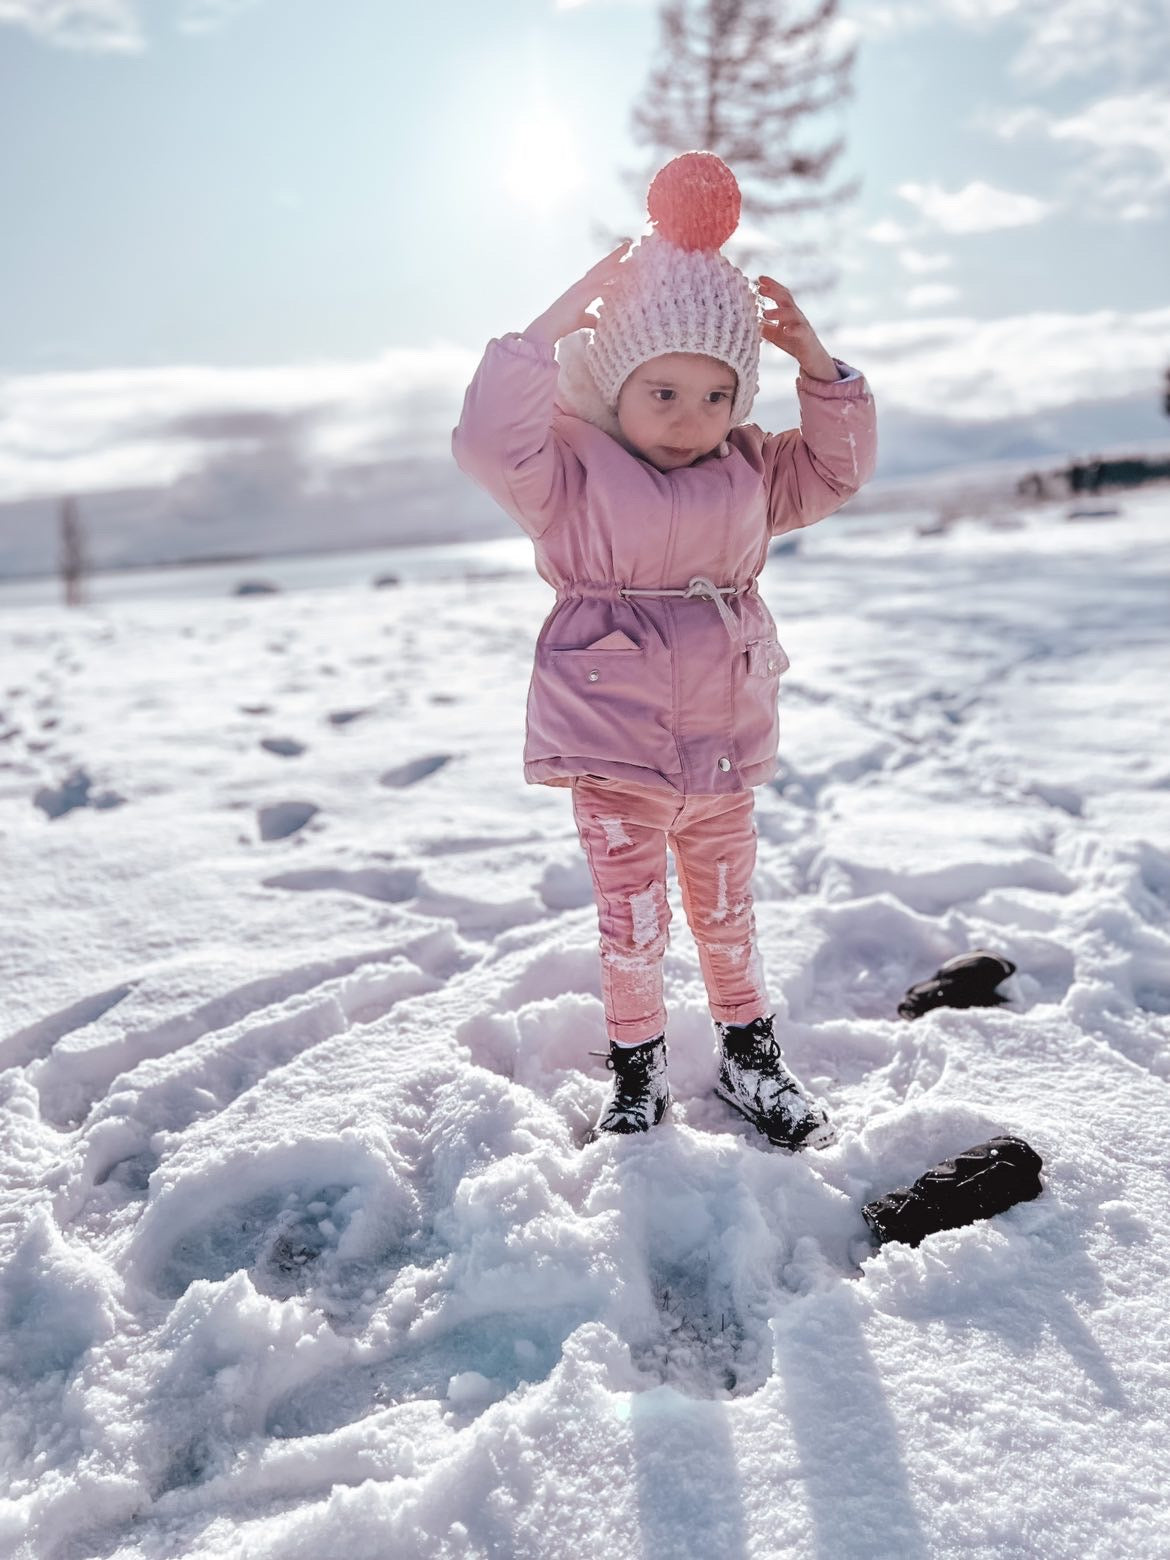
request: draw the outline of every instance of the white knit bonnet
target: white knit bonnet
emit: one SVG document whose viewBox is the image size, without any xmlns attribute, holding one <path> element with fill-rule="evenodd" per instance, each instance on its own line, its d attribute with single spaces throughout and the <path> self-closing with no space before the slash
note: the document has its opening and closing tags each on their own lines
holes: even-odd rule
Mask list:
<svg viewBox="0 0 1170 1560">
<path fill-rule="evenodd" d="M 629 375 L 644 362 L 671 351 L 711 355 L 734 370 L 738 381 L 730 419 L 733 428 L 747 419 L 759 387 L 760 312 L 756 293 L 746 276 L 718 251 L 738 226 L 741 203 L 739 187 L 729 167 L 713 153 L 696 151 L 679 155 L 661 169 L 651 183 L 646 203 L 654 232 L 644 236 L 618 268 L 617 279 L 598 306 L 596 330 L 576 332 L 560 342 L 559 399 L 572 410 L 618 435 L 616 413 L 619 392 Z"/>
</svg>

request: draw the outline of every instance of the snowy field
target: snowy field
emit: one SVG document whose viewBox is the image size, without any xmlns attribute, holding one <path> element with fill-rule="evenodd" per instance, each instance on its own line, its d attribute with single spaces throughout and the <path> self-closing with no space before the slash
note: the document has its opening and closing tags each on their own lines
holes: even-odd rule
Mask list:
<svg viewBox="0 0 1170 1560">
<path fill-rule="evenodd" d="M 667 990 L 674 1120 L 643 1139 L 579 1147 L 607 1089 L 595 909 L 566 791 L 524 785 L 520 764 L 531 647 L 553 595 L 538 577 L 304 590 L 259 598 L 136 598 L 79 611 L 0 604 L 0 1095 L 3 1111 L 0 1554 L 40 1559 L 411 1560 L 415 1557 L 648 1560 L 943 1560 L 963 1556 L 1162 1560 L 1170 1551 L 1170 1110 L 1170 709 L 1166 697 L 1170 492 L 1125 496 L 1119 516 L 1069 522 L 1059 506 L 923 535 L 895 517 L 805 532 L 760 581 L 793 664 L 781 684 L 782 774 L 757 791 L 761 947 L 786 1057 L 831 1105 L 841 1142 L 818 1156 L 776 1152 L 713 1097 L 715 1042 L 674 876 Z M 1045 1193 L 994 1221 L 874 1252 L 860 1205 L 999 1130 L 1023 1134 L 1045 1157 Z M 949 956 L 979 945 L 1018 963 L 1004 1008 L 895 1017 L 899 996 Z"/>
</svg>

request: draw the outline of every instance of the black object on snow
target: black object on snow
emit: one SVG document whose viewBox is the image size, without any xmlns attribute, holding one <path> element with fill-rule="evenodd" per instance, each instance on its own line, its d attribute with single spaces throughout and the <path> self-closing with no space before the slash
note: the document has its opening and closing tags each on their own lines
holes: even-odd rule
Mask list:
<svg viewBox="0 0 1170 1560">
<path fill-rule="evenodd" d="M 613 1089 L 586 1141 L 594 1142 L 604 1133 L 628 1134 L 647 1131 L 661 1120 L 672 1101 L 667 1080 L 665 1034 L 661 1034 L 637 1046 L 622 1046 L 611 1040 L 606 1066 L 615 1074 Z"/>
<path fill-rule="evenodd" d="M 910 1186 L 896 1190 L 863 1206 L 862 1215 L 878 1243 L 896 1241 L 917 1247 L 925 1236 L 945 1229 L 961 1227 L 1000 1213 L 1018 1202 L 1034 1199 L 1043 1189 L 1039 1174 L 1043 1160 L 1024 1139 L 999 1135 L 931 1168 Z"/>
<path fill-rule="evenodd" d="M 999 1005 L 1008 999 L 994 989 L 1015 971 L 1017 965 L 1005 958 L 979 949 L 970 953 L 957 956 L 942 964 L 933 977 L 910 987 L 898 1006 L 899 1016 L 912 1019 L 939 1005 L 961 1008 Z"/>
</svg>

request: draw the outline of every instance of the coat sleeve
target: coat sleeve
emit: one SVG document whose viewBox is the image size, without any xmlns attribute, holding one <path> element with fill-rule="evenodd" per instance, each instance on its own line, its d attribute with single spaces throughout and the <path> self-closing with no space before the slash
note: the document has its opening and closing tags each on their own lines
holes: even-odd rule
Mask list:
<svg viewBox="0 0 1170 1560">
<path fill-rule="evenodd" d="M 811 524 L 835 512 L 874 475 L 877 453 L 876 417 L 873 398 L 864 376 L 844 362 L 834 359 L 840 377 L 835 382 L 812 379 L 801 373 L 796 380 L 802 426 L 766 437 L 762 446 L 768 490 L 769 536 Z"/>
<path fill-rule="evenodd" d="M 452 434 L 452 452 L 457 465 L 492 497 L 533 539 L 540 537 L 568 506 L 570 490 L 579 480 L 578 459 L 552 432 L 551 425 L 559 367 L 553 349 L 528 340 L 517 332 L 491 339 L 465 395 L 460 419 Z"/>
</svg>

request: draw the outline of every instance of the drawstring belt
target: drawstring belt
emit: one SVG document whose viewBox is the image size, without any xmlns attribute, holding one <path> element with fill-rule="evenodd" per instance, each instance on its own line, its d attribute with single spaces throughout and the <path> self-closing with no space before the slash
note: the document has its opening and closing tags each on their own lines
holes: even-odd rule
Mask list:
<svg viewBox="0 0 1170 1560">
<path fill-rule="evenodd" d="M 722 587 L 716 586 L 708 577 L 699 576 L 692 578 L 686 588 L 641 589 L 635 588 L 621 588 L 619 593 L 624 597 L 635 596 L 659 596 L 708 597 L 715 603 L 733 643 L 743 642 L 740 626 L 722 598 L 725 594 L 737 594 L 743 587 L 733 585 Z"/>
</svg>

